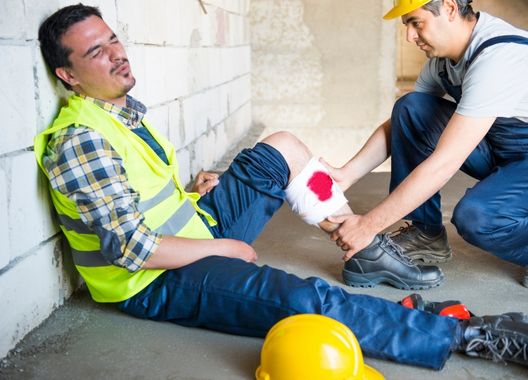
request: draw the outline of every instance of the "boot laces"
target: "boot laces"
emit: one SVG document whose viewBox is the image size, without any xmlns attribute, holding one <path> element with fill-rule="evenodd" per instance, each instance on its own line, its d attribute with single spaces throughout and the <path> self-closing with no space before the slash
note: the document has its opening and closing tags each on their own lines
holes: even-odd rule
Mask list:
<svg viewBox="0 0 528 380">
<path fill-rule="evenodd" d="M 390 233 L 386 233 L 382 235 L 381 246 L 387 247 L 407 264 L 411 265 L 415 266 L 414 265 L 411 259 L 407 256 L 405 254 L 402 248 L 392 240 L 390 236 L 392 234 Z"/>
<path fill-rule="evenodd" d="M 468 344 L 465 351 L 470 354 L 472 352 L 478 353 L 488 351 L 491 355 L 491 359 L 496 362 L 501 362 L 505 363 L 505 359 L 526 362 L 528 361 L 528 344 L 506 336 L 493 336 L 492 331 L 486 330 L 484 335 L 473 338 Z"/>
<path fill-rule="evenodd" d="M 401 226 L 398 230 L 394 231 L 391 233 L 390 234 L 391 237 L 408 233 L 408 232 L 416 227 L 410 223 L 406 221 L 405 224 L 405 226 Z"/>
</svg>

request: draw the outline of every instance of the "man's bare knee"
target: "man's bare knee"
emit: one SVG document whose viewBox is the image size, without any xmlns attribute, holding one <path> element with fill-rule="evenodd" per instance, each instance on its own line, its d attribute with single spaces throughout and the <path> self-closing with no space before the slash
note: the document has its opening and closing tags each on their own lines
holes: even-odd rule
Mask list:
<svg viewBox="0 0 528 380">
<path fill-rule="evenodd" d="M 263 139 L 262 142 L 272 146 L 280 152 L 285 159 L 290 169 L 290 180 L 296 176 L 306 165 L 311 158 L 312 154 L 306 145 L 294 135 L 291 132 L 281 131 L 272 134 Z"/>
</svg>

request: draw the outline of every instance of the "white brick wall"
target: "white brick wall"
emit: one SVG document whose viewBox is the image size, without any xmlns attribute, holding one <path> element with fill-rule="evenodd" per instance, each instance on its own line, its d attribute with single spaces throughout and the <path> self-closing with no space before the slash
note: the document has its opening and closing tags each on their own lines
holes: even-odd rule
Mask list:
<svg viewBox="0 0 528 380">
<path fill-rule="evenodd" d="M 13 156 L 9 156 L 2 160 L 5 169 L 7 181 L 8 217 L 8 230 L 11 260 L 15 259 L 26 252 L 37 246 L 43 241 L 56 234 L 58 229 L 52 218 L 48 193 L 45 179 L 38 170 L 36 161 L 33 152 L 25 152 Z"/>
<path fill-rule="evenodd" d="M 19 21 L 24 18 L 24 6 L 23 2 L 9 1 L 4 1 L 0 3 L 0 13 L 4 16 L 0 24 L 0 35 L 4 38 L 10 38 L 15 39 L 20 38 L 25 35 L 25 29 L 23 24 Z M 7 14 L 10 17 L 5 17 Z"/>
<path fill-rule="evenodd" d="M 0 252 L 0 268 L 3 268 L 8 265 L 11 257 L 11 250 L 9 240 L 8 227 L 9 229 L 8 216 L 8 204 L 7 179 L 6 174 L 4 170 L 0 170 L 0 239 L 3 243 Z"/>
<path fill-rule="evenodd" d="M 55 237 L 49 241 L 45 242 L 29 251 L 22 257 L 15 261 L 5 270 L 0 270 L 0 318 L 0 352 L 5 354 L 29 331 L 39 325 L 65 298 L 69 296 L 78 285 L 78 279 L 71 267 L 67 268 L 63 266 L 60 238 Z"/>
<path fill-rule="evenodd" d="M 149 106 L 148 118 L 153 125 L 172 141 L 176 148 L 180 166 L 180 176 L 184 184 L 190 182 L 198 170 L 211 168 L 247 131 L 251 123 L 250 54 L 248 20 L 249 0 L 205 0 L 207 15 L 202 12 L 198 0 L 84 0 L 84 4 L 99 6 L 107 23 L 112 27 L 126 46 L 137 83 L 131 94 Z M 0 268 L 0 357 L 6 355 L 26 333 L 39 324 L 70 295 L 79 282 L 69 259 L 63 260 L 60 235 L 50 203 L 45 179 L 38 170 L 32 149 L 34 135 L 47 127 L 68 95 L 44 66 L 37 40 L 38 27 L 45 18 L 60 7 L 79 2 L 63 0 L 2 0 L 0 4 L 0 67 L 0 112 L 4 119 L 0 148 Z"/>
<path fill-rule="evenodd" d="M 27 112 L 27 107 L 34 111 L 35 107 L 32 50 L 32 45 L 0 45 L 2 52 L 0 55 L 0 65 L 3 69 L 0 72 L 0 114 L 2 114 L 5 123 L 0 141 L 0 155 L 10 151 L 23 149 L 32 145 L 32 141 L 36 131 L 36 116 L 35 112 Z"/>
</svg>

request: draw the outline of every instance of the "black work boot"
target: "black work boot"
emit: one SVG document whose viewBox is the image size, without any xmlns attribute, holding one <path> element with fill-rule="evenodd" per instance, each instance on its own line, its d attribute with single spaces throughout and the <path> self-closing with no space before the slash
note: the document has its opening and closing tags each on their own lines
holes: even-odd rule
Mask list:
<svg viewBox="0 0 528 380">
<path fill-rule="evenodd" d="M 357 253 L 345 263 L 343 271 L 343 278 L 346 285 L 358 287 L 373 287 L 380 283 L 386 283 L 401 289 L 426 289 L 440 285 L 445 277 L 439 267 L 415 265 L 404 255 L 399 247 L 393 243 L 388 234 L 378 234 L 370 245 Z"/>
<path fill-rule="evenodd" d="M 411 224 L 409 224 L 405 227 L 401 227 L 398 231 L 393 232 L 391 235 L 392 240 L 402 248 L 406 256 L 415 262 L 416 261 L 420 260 L 426 263 L 442 263 L 450 260 L 452 256 L 452 252 L 447 240 L 447 234 L 445 228 L 443 230 L 440 234 L 434 237 L 430 237 Z"/>
<path fill-rule="evenodd" d="M 512 362 L 528 366 L 528 317 L 522 313 L 509 313 L 496 316 L 472 317 L 469 321 L 464 333 L 464 337 L 465 343 L 459 348 L 469 356 L 474 357 L 479 357 L 492 360 L 496 362 Z"/>
</svg>

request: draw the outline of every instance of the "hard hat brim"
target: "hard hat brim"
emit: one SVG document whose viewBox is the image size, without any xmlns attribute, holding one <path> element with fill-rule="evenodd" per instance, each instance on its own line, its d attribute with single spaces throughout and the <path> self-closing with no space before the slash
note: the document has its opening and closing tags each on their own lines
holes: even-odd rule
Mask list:
<svg viewBox="0 0 528 380">
<path fill-rule="evenodd" d="M 388 12 L 383 16 L 384 17 L 382 18 L 387 20 L 402 16 L 415 10 L 430 2 L 432 0 L 419 0 L 414 2 L 407 5 L 399 5 L 395 6 Z"/>
<path fill-rule="evenodd" d="M 396 18 L 401 16 L 404 14 L 402 10 L 398 8 L 393 8 L 383 16 L 383 19 L 388 20 Z"/>
<path fill-rule="evenodd" d="M 377 370 L 373 368 L 368 365 L 364 364 L 364 380 L 384 380 L 384 376 L 379 372 Z"/>
</svg>

